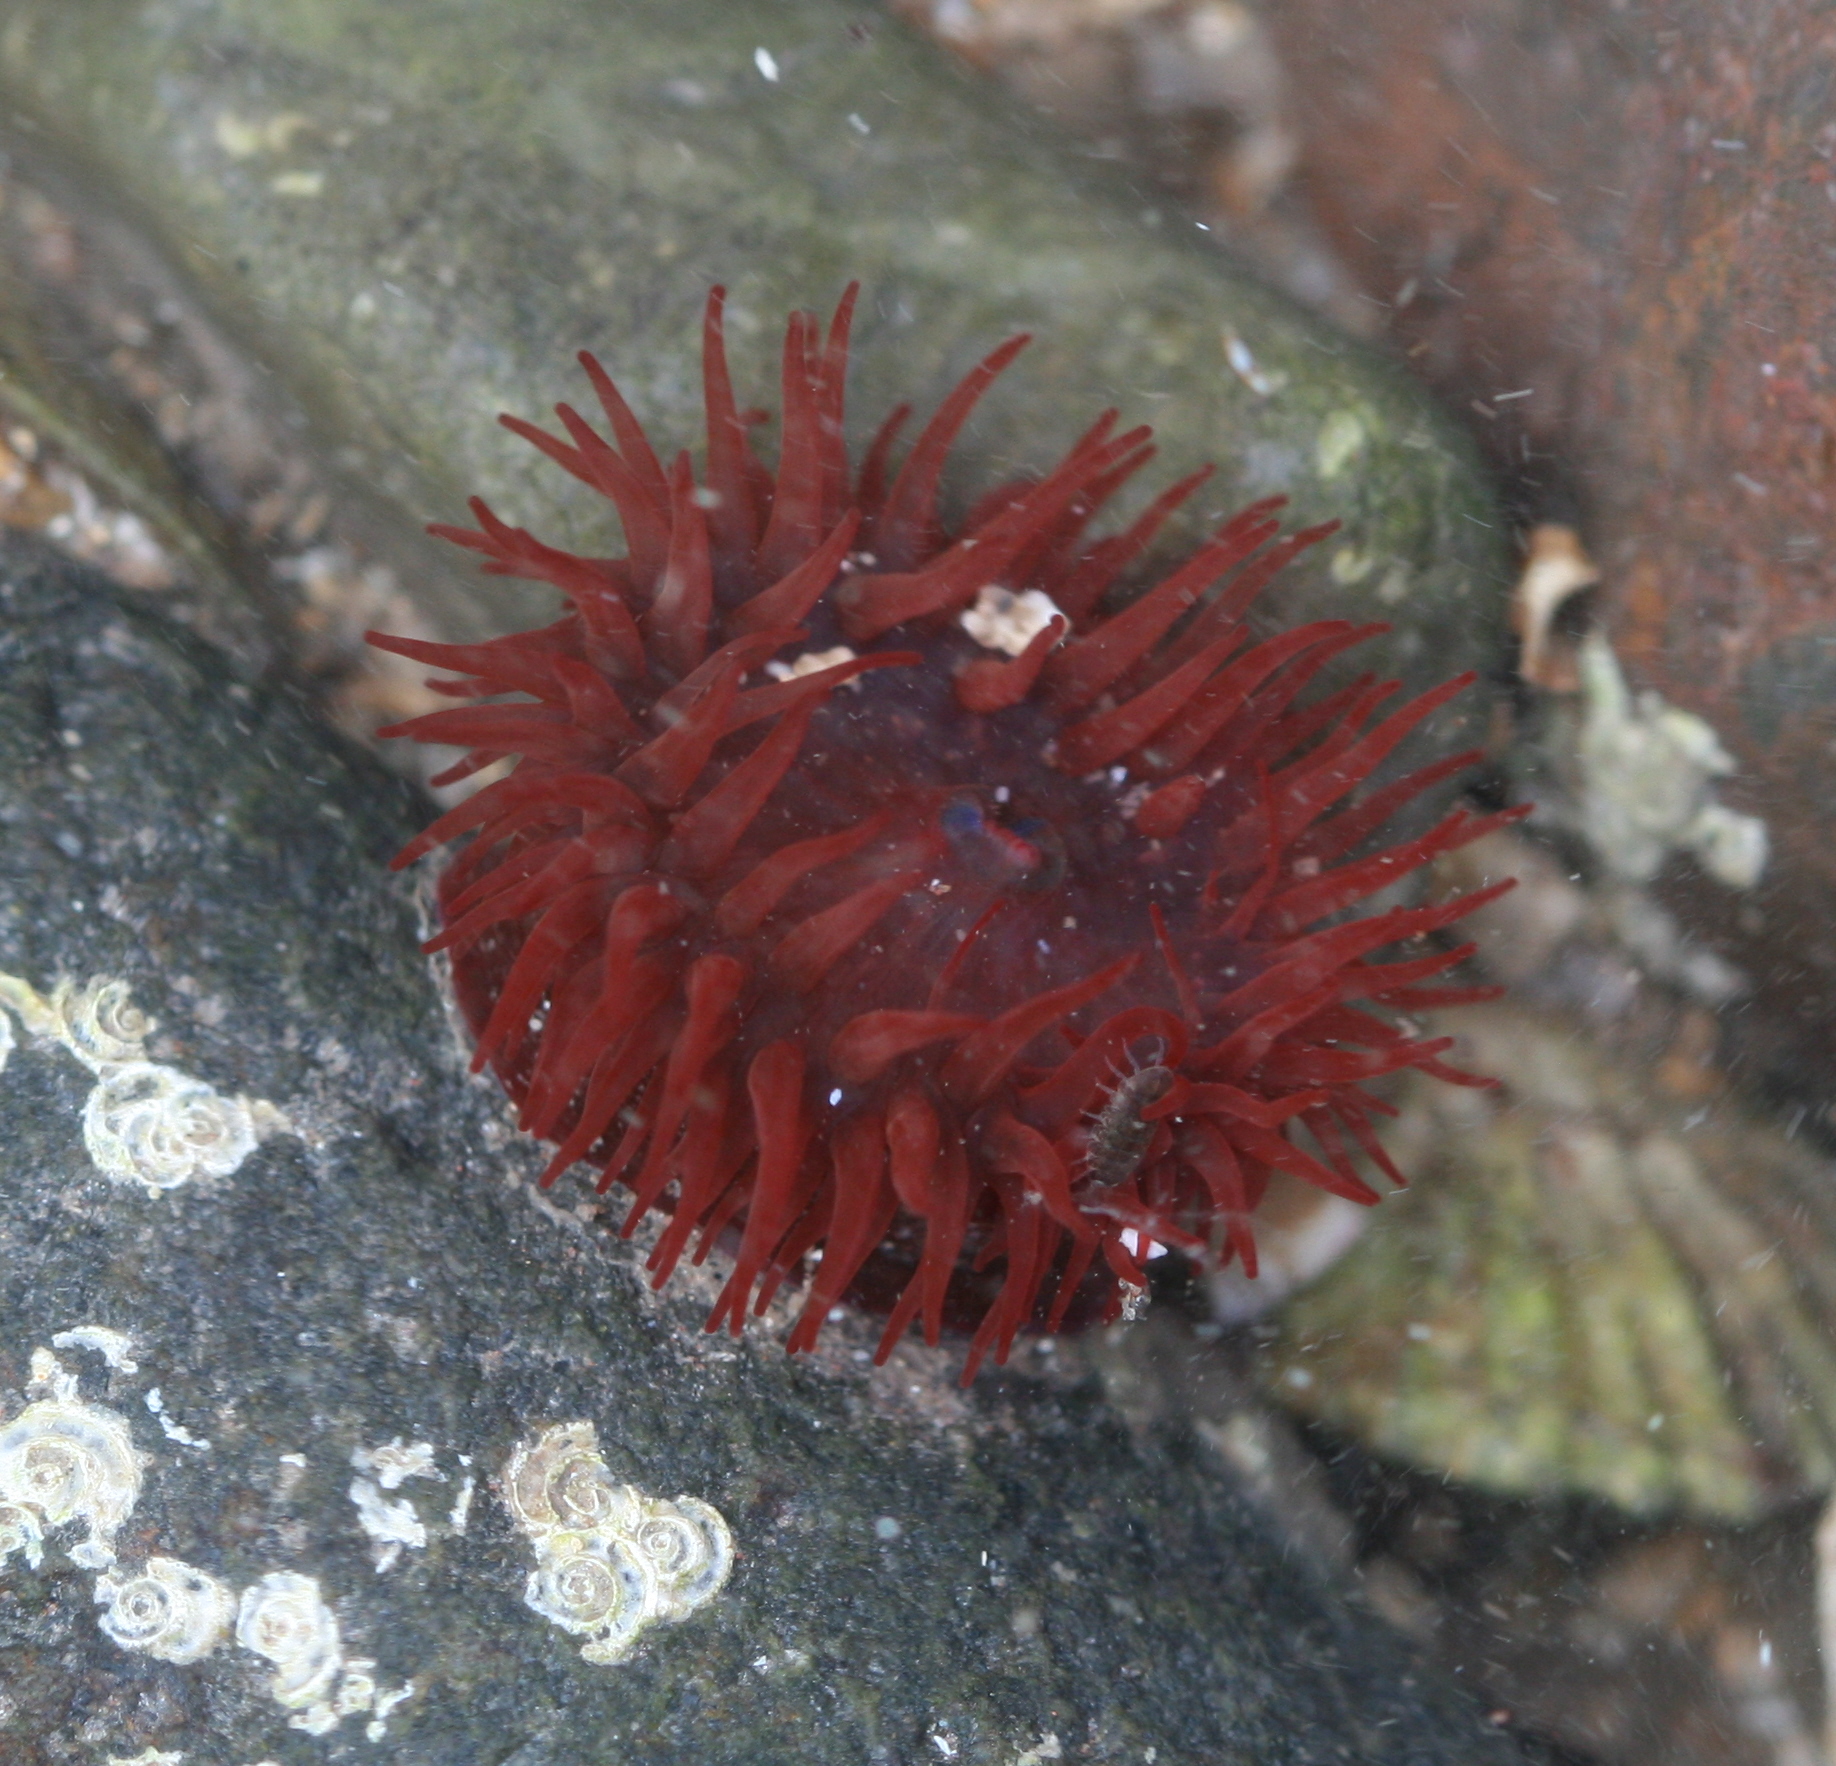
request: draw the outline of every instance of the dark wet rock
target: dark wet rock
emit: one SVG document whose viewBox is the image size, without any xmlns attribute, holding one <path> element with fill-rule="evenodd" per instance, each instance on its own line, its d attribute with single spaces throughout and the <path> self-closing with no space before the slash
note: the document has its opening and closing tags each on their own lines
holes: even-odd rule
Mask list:
<svg viewBox="0 0 1836 1766">
<path fill-rule="evenodd" d="M 55 982 L 123 981 L 132 998 L 61 992 L 65 1041 L 22 1035 L 0 1077 L 0 1549 L 0 1751 L 21 1766 L 168 1749 L 195 1766 L 382 1756 L 409 1766 L 626 1759 L 659 1764 L 1066 1760 L 1460 1763 L 1517 1759 L 1514 1745 L 1278 1546 L 1206 1450 L 1167 1424 L 1132 1432 L 1086 1379 L 994 1376 L 959 1394 L 952 1359 L 910 1347 L 874 1373 L 864 1321 L 832 1324 L 821 1359 L 790 1363 L 768 1329 L 737 1345 L 699 1332 L 711 1281 L 650 1295 L 639 1260 L 577 1191 L 539 1199 L 527 1184 L 540 1156 L 508 1131 L 495 1087 L 468 1079 L 417 935 L 413 889 L 383 864 L 422 813 L 407 788 L 315 726 L 286 691 L 234 684 L 220 656 L 45 555 L 10 551 L 0 563 L 0 1000 L 43 1028 Z M 592 1423 L 613 1482 L 715 1505 L 732 1533 L 732 1578 L 679 1622 L 644 1630 L 627 1661 L 598 1666 L 522 1600 L 534 1558 L 500 1482 L 515 1445 L 566 1422 Z M 289 1668 L 227 1640 L 183 1662 L 109 1640 L 150 1624 L 146 1575 L 191 1601 L 241 1602 L 237 1636 L 284 1656 L 287 1636 L 257 1619 L 335 1620 L 341 1667 L 330 1668 L 324 1631 Z M 85 1139 L 84 1110 L 136 1060 L 213 1089 L 174 1134 Z M 21 1459 L 23 1436 L 89 1455 L 86 1492 Z M 126 1144 L 149 1183 L 192 1161 L 199 1175 L 158 1191 L 106 1176 L 96 1162 Z"/>
<path fill-rule="evenodd" d="M 1500 540 L 1465 444 L 1389 369 L 1232 269 L 1188 220 L 977 86 L 876 9 L 829 0 L 635 0 L 610 11 L 550 0 L 510 8 L 299 0 L 174 5 L 165 0 L 20 0 L 0 40 L 9 175 L 18 187 L 1 220 L 15 276 L 0 295 L 0 342 L 19 388 L 170 522 L 198 515 L 192 549 L 234 577 L 238 560 L 338 538 L 391 565 L 429 623 L 456 637 L 496 632 L 545 616 L 547 601 L 520 585 L 481 580 L 418 531 L 477 491 L 561 542 L 606 544 L 599 509 L 491 420 L 582 396 L 573 351 L 600 352 L 668 448 L 696 440 L 698 312 L 709 282 L 727 281 L 741 382 L 771 405 L 782 315 L 864 279 L 853 405 L 865 431 L 898 399 L 928 404 L 997 339 L 1022 326 L 1039 338 L 969 436 L 953 482 L 959 495 L 1054 458 L 1108 400 L 1160 429 L 1166 481 L 1206 457 L 1224 468 L 1196 520 L 1272 492 L 1291 492 L 1297 517 L 1341 516 L 1346 534 L 1282 587 L 1284 623 L 1325 610 L 1396 619 L 1399 631 L 1358 661 L 1425 685 L 1459 663 L 1487 664 L 1500 632 Z M 284 580 L 269 579 L 283 649 L 320 644 Z"/>
</svg>

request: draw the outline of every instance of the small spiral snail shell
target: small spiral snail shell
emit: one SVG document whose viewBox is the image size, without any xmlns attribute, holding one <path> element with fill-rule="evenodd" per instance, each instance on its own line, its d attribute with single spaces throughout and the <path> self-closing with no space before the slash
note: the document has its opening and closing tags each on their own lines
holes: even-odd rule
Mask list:
<svg viewBox="0 0 1836 1766">
<path fill-rule="evenodd" d="M 643 1517 L 633 1538 L 638 1550 L 654 1567 L 658 1591 L 658 1617 L 670 1620 L 682 1618 L 709 1599 L 725 1582 L 732 1563 L 731 1535 L 722 1516 L 711 1505 L 686 1495 L 673 1500 L 645 1499 Z"/>
<path fill-rule="evenodd" d="M 589 1660 L 607 1664 L 628 1656 L 640 1632 L 656 1615 L 656 1571 L 627 1538 L 600 1533 L 555 1536 L 526 1581 L 524 1598 L 529 1607 L 568 1633 L 592 1637 L 581 1653 Z"/>
<path fill-rule="evenodd" d="M 121 1647 L 181 1665 L 195 1662 L 212 1652 L 225 1637 L 237 1606 L 232 1592 L 215 1578 L 179 1560 L 153 1556 L 139 1571 L 120 1576 L 105 1574 L 96 1581 L 96 1601 L 107 1609 L 100 1620 L 101 1630 Z"/>
<path fill-rule="evenodd" d="M 0 1501 L 32 1510 L 47 1528 L 78 1520 L 87 1523 L 93 1536 L 109 1537 L 132 1510 L 140 1494 L 140 1457 L 123 1420 L 110 1411 L 60 1398 L 30 1404 L 0 1431 Z"/>
<path fill-rule="evenodd" d="M 246 1102 L 221 1096 L 209 1086 L 170 1067 L 137 1060 L 108 1070 L 86 1099 L 82 1121 L 85 1144 L 94 1165 L 108 1176 L 159 1190 L 173 1189 L 199 1176 L 226 1176 L 234 1172 L 257 1144 L 256 1125 Z"/>
<path fill-rule="evenodd" d="M 505 1469 L 505 1499 L 522 1528 L 534 1536 L 558 1530 L 573 1533 L 599 1529 L 627 1532 L 640 1521 L 639 1495 L 628 1486 L 617 1484 L 599 1451 L 592 1423 L 575 1422 L 546 1428 L 531 1442 L 519 1443 Z"/>
<path fill-rule="evenodd" d="M 132 1004 L 127 983 L 99 976 L 79 987 L 62 982 L 53 990 L 51 1005 L 61 1021 L 62 1039 L 71 1052 L 93 1067 L 142 1060 L 145 1041 L 157 1027 L 156 1022 Z"/>
<path fill-rule="evenodd" d="M 289 1572 L 270 1572 L 241 1594 L 235 1633 L 238 1644 L 268 1659 L 278 1670 L 269 1690 L 278 1703 L 295 1710 L 327 1701 L 342 1664 L 339 1628 L 314 1579 Z"/>
</svg>

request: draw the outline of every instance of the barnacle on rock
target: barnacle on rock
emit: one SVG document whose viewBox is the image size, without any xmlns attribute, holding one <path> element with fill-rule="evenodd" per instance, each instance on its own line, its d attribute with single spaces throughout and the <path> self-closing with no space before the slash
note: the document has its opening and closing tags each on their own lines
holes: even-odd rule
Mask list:
<svg viewBox="0 0 1836 1766">
<path fill-rule="evenodd" d="M 656 1569 L 658 1618 L 669 1620 L 680 1619 L 710 1598 L 726 1581 L 732 1562 L 731 1536 L 723 1517 L 710 1505 L 692 1497 L 678 1496 L 673 1502 L 646 1498 L 643 1518 L 636 1535 L 637 1547 Z"/>
<path fill-rule="evenodd" d="M 59 980 L 48 999 L 19 977 L 0 974 L 0 1004 L 11 1008 L 32 1035 L 56 1041 L 95 1074 L 97 1083 L 85 1102 L 82 1121 L 85 1146 L 95 1167 L 114 1180 L 144 1184 L 150 1194 L 172 1189 L 198 1178 L 231 1175 L 264 1136 L 288 1129 L 286 1116 L 265 1101 L 223 1097 L 207 1084 L 180 1071 L 145 1059 L 145 1041 L 158 1026 L 132 1003 L 125 982 L 100 976 L 80 985 Z M 12 1044 L 11 1026 L 0 1013 L 0 1069 Z"/>
<path fill-rule="evenodd" d="M 629 1486 L 617 1484 L 599 1451 L 593 1424 L 579 1421 L 550 1427 L 531 1441 L 517 1444 L 504 1474 L 505 1498 L 519 1524 L 534 1538 L 555 1531 L 630 1530 L 640 1521 L 638 1498 Z"/>
<path fill-rule="evenodd" d="M 101 1629 L 120 1646 L 181 1665 L 196 1662 L 213 1651 L 224 1640 L 237 1608 L 232 1590 L 206 1573 L 175 1558 L 153 1557 L 137 1572 L 121 1576 L 106 1574 L 97 1579 L 95 1600 L 107 1609 L 100 1620 Z"/>
</svg>

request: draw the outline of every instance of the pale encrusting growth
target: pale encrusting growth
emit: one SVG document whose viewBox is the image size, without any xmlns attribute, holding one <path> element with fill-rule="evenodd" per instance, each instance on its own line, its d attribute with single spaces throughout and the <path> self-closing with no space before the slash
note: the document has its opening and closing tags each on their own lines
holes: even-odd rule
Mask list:
<svg viewBox="0 0 1836 1766">
<path fill-rule="evenodd" d="M 555 1424 L 517 1445 L 501 1476 L 504 1501 L 535 1550 L 536 1565 L 527 1578 L 524 1597 L 530 1608 L 571 1635 L 586 1637 L 580 1653 L 589 1661 L 607 1665 L 627 1659 L 650 1624 L 683 1620 L 714 1597 L 725 1583 L 732 1565 L 732 1544 L 725 1520 L 711 1504 L 685 1495 L 666 1501 L 616 1481 L 600 1451 L 595 1428 L 589 1421 Z"/>
<path fill-rule="evenodd" d="M 158 1025 L 132 1005 L 126 983 L 100 975 L 81 985 L 61 979 L 46 998 L 21 978 L 0 974 L 0 1004 L 11 1008 L 31 1035 L 58 1043 L 92 1072 L 96 1080 L 82 1111 L 85 1147 L 95 1168 L 119 1182 L 141 1184 L 153 1195 L 199 1179 L 231 1176 L 264 1137 L 290 1129 L 286 1117 L 266 1101 L 222 1096 L 206 1083 L 168 1065 L 147 1060 L 144 1046 Z M 0 1069 L 13 1045 L 10 1021 L 0 1012 Z"/>
</svg>

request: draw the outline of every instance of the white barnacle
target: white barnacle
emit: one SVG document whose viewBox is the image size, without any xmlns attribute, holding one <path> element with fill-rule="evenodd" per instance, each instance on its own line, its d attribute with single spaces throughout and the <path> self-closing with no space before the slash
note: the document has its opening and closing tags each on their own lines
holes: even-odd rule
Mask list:
<svg viewBox="0 0 1836 1766">
<path fill-rule="evenodd" d="M 173 1068 L 149 1062 L 134 1062 L 112 1069 L 101 1078 L 86 1100 L 82 1120 L 85 1143 L 95 1167 L 111 1178 L 145 1185 L 151 1192 L 167 1191 L 200 1176 L 224 1177 L 234 1172 L 258 1143 L 258 1126 L 247 1100 L 222 1097 L 208 1085 Z"/>
<path fill-rule="evenodd" d="M 549 1533 L 606 1530 L 629 1532 L 640 1520 L 639 1493 L 615 1481 L 599 1450 L 594 1425 L 584 1420 L 545 1428 L 533 1441 L 518 1443 L 506 1467 L 503 1479 L 505 1500 L 522 1529 L 538 1541 Z"/>
<path fill-rule="evenodd" d="M 0 1503 L 0 1567 L 4 1567 L 6 1560 L 16 1554 L 22 1557 L 30 1569 L 38 1569 L 43 1558 L 43 1530 L 40 1520 L 33 1510 L 19 1503 Z"/>
<path fill-rule="evenodd" d="M 112 1536 L 135 1506 L 140 1490 L 142 1456 L 135 1449 L 125 1422 L 117 1413 L 62 1397 L 30 1404 L 0 1431 L 0 1502 L 31 1510 L 43 1528 L 54 1528 L 74 1521 L 88 1526 L 90 1538 L 71 1551 L 73 1561 L 102 1568 L 113 1562 Z"/>
<path fill-rule="evenodd" d="M 208 1574 L 175 1558 L 153 1557 L 138 1571 L 123 1575 L 105 1574 L 96 1580 L 95 1599 L 106 1608 L 99 1624 L 104 1633 L 123 1648 L 179 1664 L 194 1663 L 212 1652 L 224 1640 L 237 1607 L 232 1590 Z"/>
<path fill-rule="evenodd" d="M 581 1653 L 591 1662 L 614 1663 L 628 1657 L 641 1631 L 657 1614 L 656 1576 L 650 1563 L 623 1534 L 593 1532 L 554 1535 L 526 1580 L 524 1599 L 530 1608 L 569 1634 L 590 1636 Z"/>
<path fill-rule="evenodd" d="M 998 584 L 984 585 L 974 604 L 959 615 L 958 624 L 978 645 L 1016 657 L 1023 653 L 1035 637 L 1060 615 L 1060 609 L 1041 591 L 1031 589 L 1018 593 Z"/>
<path fill-rule="evenodd" d="M 242 1592 L 234 1631 L 238 1644 L 267 1659 L 277 1670 L 270 1687 L 271 1696 L 286 1708 L 297 1711 L 328 1702 L 342 1665 L 341 1644 L 337 1619 L 323 1600 L 317 1580 L 296 1573 L 275 1571 Z"/>
<path fill-rule="evenodd" d="M 709 1504 L 689 1496 L 678 1496 L 673 1502 L 651 1497 L 643 1501 L 644 1514 L 633 1541 L 655 1570 L 659 1619 L 680 1620 L 712 1597 L 725 1583 L 732 1567 L 732 1538 L 723 1517 Z"/>
</svg>

